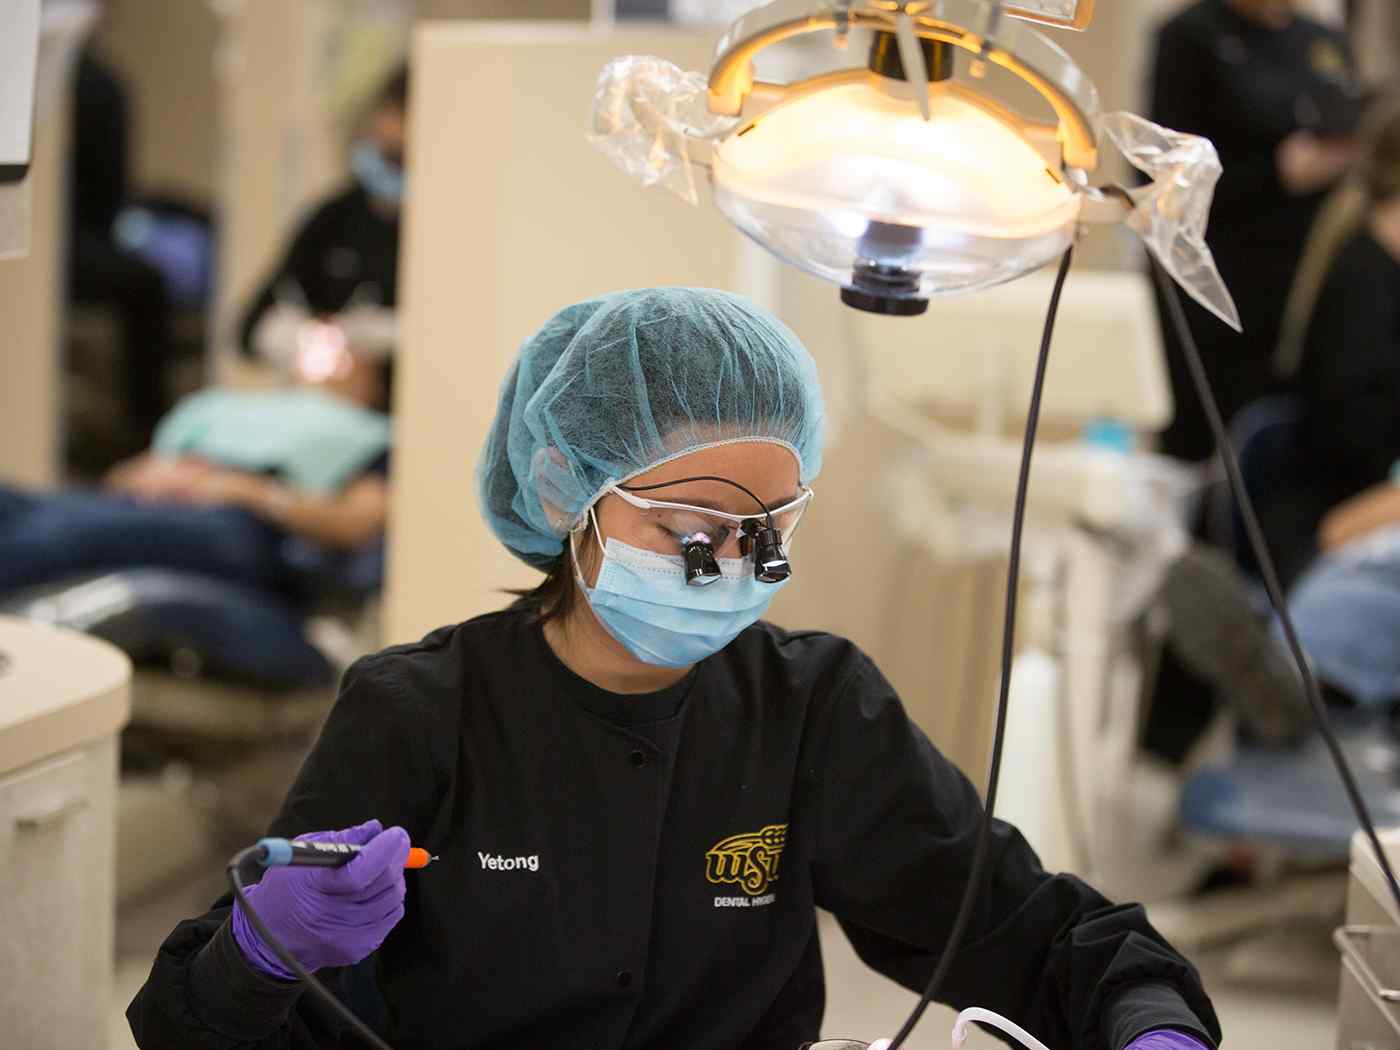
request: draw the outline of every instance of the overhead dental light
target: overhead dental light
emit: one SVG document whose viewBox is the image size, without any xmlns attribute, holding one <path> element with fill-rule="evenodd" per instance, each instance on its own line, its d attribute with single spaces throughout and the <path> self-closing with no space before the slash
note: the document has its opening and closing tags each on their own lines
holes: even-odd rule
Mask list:
<svg viewBox="0 0 1400 1050">
<path fill-rule="evenodd" d="M 739 17 L 720 40 L 709 74 L 686 73 L 662 59 L 634 55 L 612 61 L 600 76 L 591 138 L 622 167 L 647 183 L 663 183 L 693 203 L 699 199 L 694 172 L 708 170 L 714 203 L 735 226 L 781 259 L 840 286 L 843 301 L 861 310 L 898 315 L 922 314 L 931 295 L 984 288 L 1022 276 L 1064 252 L 1081 222 L 1130 220 L 1193 296 L 1235 327 L 1238 318 L 1204 245 L 1204 223 L 1219 166 L 1209 142 L 1165 130 L 1126 113 L 1101 118 L 1095 86 L 1062 49 L 1021 20 L 1082 29 L 1092 17 L 1092 0 L 778 0 Z M 1141 167 L 1166 164 L 1168 174 L 1133 200 L 1092 188 L 1101 128 Z M 1023 115 L 993 94 L 987 81 L 993 69 L 1008 74 L 1045 103 L 1044 118 Z M 779 70 L 784 79 L 761 79 L 755 67 Z"/>
</svg>

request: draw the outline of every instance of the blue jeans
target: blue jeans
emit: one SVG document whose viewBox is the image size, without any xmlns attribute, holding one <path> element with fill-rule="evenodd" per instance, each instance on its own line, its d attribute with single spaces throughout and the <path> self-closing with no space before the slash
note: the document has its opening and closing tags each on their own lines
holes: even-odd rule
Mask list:
<svg viewBox="0 0 1400 1050">
<path fill-rule="evenodd" d="M 1299 579 L 1289 596 L 1289 608 L 1301 642 L 1319 678 L 1338 688 L 1364 707 L 1400 700 L 1400 525 L 1382 530 L 1319 558 Z M 1283 637 L 1276 621 L 1273 628 L 1276 637 Z"/>
<path fill-rule="evenodd" d="M 279 553 L 284 534 L 246 511 L 228 507 L 204 507 L 165 503 L 144 503 L 123 496 L 87 491 L 31 492 L 0 484 L 0 594 L 81 574 L 139 567 L 149 567 L 188 571 L 248 585 L 276 589 L 281 565 Z"/>
</svg>

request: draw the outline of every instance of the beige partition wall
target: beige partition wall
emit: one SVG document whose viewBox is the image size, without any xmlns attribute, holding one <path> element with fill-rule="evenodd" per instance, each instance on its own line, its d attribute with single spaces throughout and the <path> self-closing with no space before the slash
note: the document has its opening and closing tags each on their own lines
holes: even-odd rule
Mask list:
<svg viewBox="0 0 1400 1050">
<path fill-rule="evenodd" d="M 1353 37 L 1362 74 L 1369 80 L 1377 83 L 1394 80 L 1400 73 L 1400 10 L 1394 0 L 1360 0 L 1357 13 L 1357 25 Z"/>
<path fill-rule="evenodd" d="M 218 133 L 217 98 L 214 66 L 220 23 L 210 0 L 124 0 L 109 6 L 95 33 L 95 43 L 113 64 L 128 88 L 131 117 L 128 176 L 135 191 L 177 195 L 210 204 L 217 194 Z"/>
<path fill-rule="evenodd" d="M 56 481 L 59 461 L 59 347 L 66 204 L 66 162 L 69 122 L 67 105 L 54 105 L 47 119 L 37 128 L 29 176 L 31 200 L 28 256 L 0 262 L 0 361 L 4 378 L 0 382 L 0 481 L 43 487 Z"/>
<path fill-rule="evenodd" d="M 429 22 L 415 31 L 410 160 L 414 182 L 407 209 L 401 284 L 404 337 L 397 382 L 395 484 L 385 624 L 387 641 L 414 639 L 428 629 L 501 606 L 505 587 L 528 585 L 539 576 L 508 556 L 480 518 L 472 470 L 494 412 L 499 384 L 518 344 L 562 305 L 606 291 L 651 284 L 693 284 L 738 288 L 739 237 L 709 207 L 693 208 L 660 190 L 646 191 L 625 177 L 584 139 L 596 75 L 610 57 L 631 52 L 664 54 L 693 68 L 707 60 L 710 36 L 651 27 L 605 36 L 581 26 Z"/>
</svg>

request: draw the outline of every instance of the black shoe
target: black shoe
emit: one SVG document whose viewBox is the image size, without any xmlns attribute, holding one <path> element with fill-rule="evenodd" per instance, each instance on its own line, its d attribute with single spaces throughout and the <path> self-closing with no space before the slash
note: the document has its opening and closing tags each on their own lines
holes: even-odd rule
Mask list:
<svg viewBox="0 0 1400 1050">
<path fill-rule="evenodd" d="M 1286 650 L 1275 641 L 1253 607 L 1246 582 L 1234 563 L 1220 551 L 1195 545 L 1169 568 L 1162 592 L 1171 617 L 1167 642 L 1186 667 L 1210 683 L 1224 702 L 1231 706 L 1247 734 L 1265 744 L 1282 745 L 1298 741 L 1310 726 L 1310 715 L 1300 674 Z"/>
</svg>

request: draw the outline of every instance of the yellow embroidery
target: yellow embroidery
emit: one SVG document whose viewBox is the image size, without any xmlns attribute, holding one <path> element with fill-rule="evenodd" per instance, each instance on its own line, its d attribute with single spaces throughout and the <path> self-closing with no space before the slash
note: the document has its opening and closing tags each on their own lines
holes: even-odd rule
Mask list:
<svg viewBox="0 0 1400 1050">
<path fill-rule="evenodd" d="M 736 883 L 750 896 L 760 895 L 779 877 L 779 862 L 786 842 L 787 824 L 767 825 L 757 832 L 739 834 L 723 839 L 706 853 L 707 870 L 706 875 L 708 881 L 715 884 Z"/>
<path fill-rule="evenodd" d="M 1322 77 L 1334 80 L 1341 79 L 1347 71 L 1345 55 L 1338 45 L 1329 40 L 1319 40 L 1310 47 L 1309 60 L 1314 71 Z"/>
</svg>

